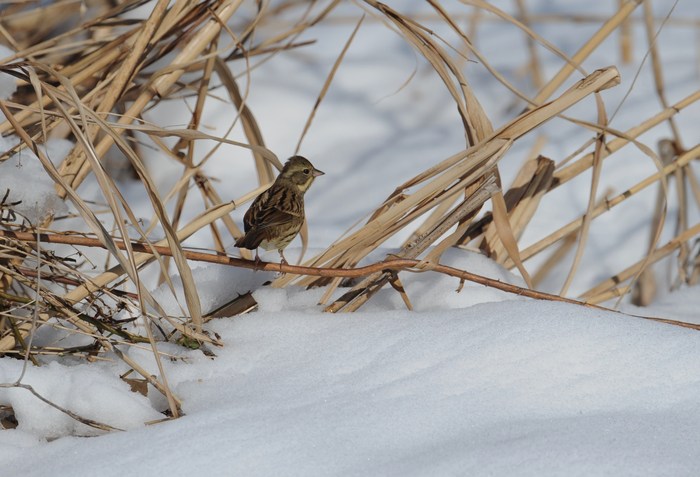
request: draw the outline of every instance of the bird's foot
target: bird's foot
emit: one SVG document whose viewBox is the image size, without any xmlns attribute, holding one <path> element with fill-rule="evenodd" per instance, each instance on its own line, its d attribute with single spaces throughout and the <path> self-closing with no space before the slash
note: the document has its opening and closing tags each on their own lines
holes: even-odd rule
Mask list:
<svg viewBox="0 0 700 477">
<path fill-rule="evenodd" d="M 261 259 L 260 259 L 257 248 L 256 250 L 255 257 L 254 261 L 255 261 L 254 271 L 258 271 L 260 268 Z"/>
<path fill-rule="evenodd" d="M 282 271 L 282 266 L 284 266 L 288 265 L 288 263 L 282 252 L 280 250 L 280 258 L 281 256 L 280 265 L 280 273 L 282 274 L 286 273 Z"/>
</svg>

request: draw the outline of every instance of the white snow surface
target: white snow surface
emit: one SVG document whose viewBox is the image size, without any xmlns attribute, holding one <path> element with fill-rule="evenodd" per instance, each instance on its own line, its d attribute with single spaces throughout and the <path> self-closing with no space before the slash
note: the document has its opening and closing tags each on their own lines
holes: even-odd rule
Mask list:
<svg viewBox="0 0 700 477">
<path fill-rule="evenodd" d="M 16 203 L 11 207 L 34 225 L 40 224 L 43 218 L 51 214 L 56 215 L 66 211 L 66 204 L 61 200 L 56 192 L 54 183 L 45 171 L 43 166 L 38 158 L 33 152 L 23 149 L 22 151 L 14 154 L 7 160 L 0 164 L 0 199 L 7 195 L 5 203 Z M 59 163 L 67 154 L 73 145 L 69 140 L 51 139 L 42 147 L 43 151 L 52 162 Z M 5 138 L 0 138 L 0 147 L 5 151 L 17 142 L 16 137 L 14 142 Z"/>
<path fill-rule="evenodd" d="M 212 320 L 205 327 L 224 341 L 212 357 L 168 343 L 160 347 L 174 359 L 162 361 L 169 386 L 182 402 L 184 418 L 157 423 L 166 407 L 165 399 L 151 387 L 146 398 L 118 377 L 129 368 L 113 355 L 92 363 L 72 358 L 45 358 L 43 367 L 28 367 L 21 381 L 72 413 L 121 429 L 107 433 L 90 428 L 41 402 L 26 389 L 0 387 L 0 405 L 12 405 L 20 426 L 0 432 L 1 475 L 44 476 L 303 476 L 355 475 L 584 476 L 696 476 L 700 467 L 700 334 L 696 331 L 627 315 L 566 304 L 528 299 L 467 282 L 458 293 L 459 280 L 430 272 L 400 274 L 415 311 L 409 312 L 394 289 L 384 288 L 356 313 L 330 315 L 318 303 L 324 289 L 275 289 L 262 286 L 273 274 L 192 263 L 204 311 L 214 308 L 237 294 L 253 290 L 259 310 L 242 316 Z M 374 210 L 398 184 L 464 147 L 463 129 L 443 85 L 402 40 L 377 22 L 364 21 L 322 104 L 301 150 L 324 172 L 306 196 L 313 255 Z M 249 100 L 269 147 L 282 158 L 290 154 L 329 70 L 354 24 L 342 23 L 316 26 L 298 40 L 317 39 L 306 51 L 290 51 L 254 70 Z M 590 241 L 570 295 L 575 296 L 645 255 L 649 233 L 647 220 L 657 192 L 652 188 L 592 224 Z M 667 67 L 668 101 L 675 102 L 697 89 L 695 31 L 678 26 L 665 29 L 657 40 Z M 9 186 L 38 212 L 60 208 L 38 158 L 24 152 L 0 165 L 0 195 Z M 584 177 L 546 197 L 520 243 L 526 246 L 585 211 L 591 177 Z M 501 22 L 483 22 L 476 44 L 499 70 L 532 94 L 515 69 L 527 56 L 523 35 Z M 248 153 L 223 146 L 206 168 L 226 185 L 224 201 L 247 193 L 254 176 Z M 495 127 L 514 117 L 512 96 L 477 64 L 465 63 L 465 72 Z M 623 131 L 660 110 L 648 64 L 644 64 L 637 82 L 611 125 Z M 623 311 L 698 323 L 700 296 L 694 287 L 663 291 L 654 306 L 642 310 L 623 302 Z M 656 171 L 653 162 L 629 147 L 606 162 L 603 177 L 617 194 Z M 519 285 L 523 280 L 476 252 L 451 248 L 441 257 L 444 264 Z M 545 126 L 550 138 L 543 153 L 559 161 L 592 134 L 559 119 Z M 545 23 L 535 29 L 570 55 L 595 31 L 598 25 Z M 621 101 L 643 59 L 645 40 L 641 22 L 635 23 L 635 63 L 621 68 L 623 84 L 602 94 L 611 111 Z M 593 8 L 560 0 L 529 1 L 534 12 L 612 13 L 615 2 L 602 2 Z M 208 133 L 222 133 L 230 120 L 230 106 L 211 101 L 203 118 Z M 535 140 L 525 137 L 502 162 L 503 183 L 508 185 Z M 616 35 L 583 64 L 589 71 L 618 62 Z M 167 286 L 153 287 L 153 293 L 169 314 L 181 315 L 184 299 L 175 276 L 176 301 Z M 689 144 L 696 144 L 700 107 L 689 107 L 677 125 Z M 151 119 L 175 125 L 188 122 L 185 114 L 166 104 L 151 111 Z M 0 383 L 14 383 L 22 374 L 22 360 L 0 358 Z M 160 378 L 149 347 L 123 347 L 128 355 Z M 129 183 L 119 183 L 136 211 L 149 218 L 147 198 Z M 681 0 L 671 17 L 700 17 L 700 3 Z M 557 291 L 571 264 L 570 255 L 542 286 Z M 595 121 L 595 103 L 592 98 L 570 111 L 578 118 Z M 180 176 L 165 160 L 157 178 L 165 190 Z M 46 145 L 52 162 L 64 158 L 71 144 L 55 141 Z M 378 260 L 397 250 L 401 234 L 371 256 Z M 651 148 L 668 133 L 659 128 L 639 139 Z M 562 62 L 543 52 L 545 70 L 551 77 Z M 673 271 L 673 259 L 656 265 L 660 281 Z M 10 79 L 0 74 L 0 98 L 13 92 Z M 358 18 L 362 11 L 348 2 L 338 13 Z M 100 200 L 97 185 L 87 182 L 80 192 Z M 249 177 L 228 166 L 231 159 L 248 164 Z M 654 2 L 659 17 L 666 16 L 673 2 Z M 202 233 L 187 245 L 211 247 Z M 298 254 L 297 241 L 286 253 L 291 262 Z M 51 333 L 36 337 L 44 342 L 63 339 Z M 17 138 L 2 138 L 2 147 L 9 148 Z M 510 11 L 514 2 L 493 2 Z M 691 223 L 698 223 L 698 210 L 691 210 Z M 539 257 L 525 265 L 536 270 Z M 155 152 L 150 167 L 161 164 Z M 233 215 L 239 223 L 244 208 Z M 416 67 L 416 76 L 402 88 Z"/>
<path fill-rule="evenodd" d="M 0 74 L 0 99 L 8 99 L 16 92 L 17 86 L 14 80 L 8 75 Z M 0 44 L 0 58 L 10 57 L 14 52 L 8 48 Z"/>
<path fill-rule="evenodd" d="M 461 309 L 409 313 L 402 311 L 361 312 L 350 315 L 327 315 L 307 308 L 257 313 L 213 323 L 211 329 L 224 337 L 227 345 L 212 360 L 190 351 L 187 362 L 168 365 L 168 378 L 187 415 L 176 421 L 90 439 L 65 437 L 46 444 L 36 439 L 37 430 L 22 424 L 18 430 L 3 431 L 3 448 L 14 457 L 3 465 L 8 475 L 88 475 L 96 470 L 86 462 L 96 462 L 101 475 L 187 475 L 198 472 L 212 476 L 251 475 L 693 475 L 700 463 L 698 447 L 700 354 L 695 333 L 678 328 L 560 303 L 513 300 L 480 304 Z M 118 378 L 103 386 L 112 413 L 119 409 L 122 418 L 112 422 L 107 411 L 100 418 L 121 426 L 144 417 L 140 394 L 127 399 Z M 73 408 L 79 411 L 93 395 L 83 395 L 77 388 Z M 55 380 L 70 374 L 53 365 L 48 370 Z M 91 373 L 88 366 L 70 371 L 71 375 Z M 84 406 L 99 410 L 99 401 Z M 66 459 L 77 452 L 84 458 Z"/>
</svg>

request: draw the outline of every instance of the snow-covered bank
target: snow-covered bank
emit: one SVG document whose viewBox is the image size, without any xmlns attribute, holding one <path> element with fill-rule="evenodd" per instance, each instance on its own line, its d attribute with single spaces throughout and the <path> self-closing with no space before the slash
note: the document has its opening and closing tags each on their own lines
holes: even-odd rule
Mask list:
<svg viewBox="0 0 700 477">
<path fill-rule="evenodd" d="M 42 445 L 28 432 L 20 430 L 2 432 L 4 452 L 15 458 L 4 462 L 4 473 L 30 476 L 91 475 L 271 475 L 693 475 L 699 464 L 697 427 L 700 423 L 700 351 L 694 331 L 565 304 L 513 300 L 450 310 L 416 312 L 392 311 L 331 315 L 299 311 L 260 313 L 213 322 L 211 327 L 228 343 L 213 360 L 191 351 L 187 361 L 168 364 L 170 384 L 183 401 L 185 416 L 179 420 L 92 439 L 68 437 Z M 28 467 L 26 453 L 33 455 Z"/>
</svg>

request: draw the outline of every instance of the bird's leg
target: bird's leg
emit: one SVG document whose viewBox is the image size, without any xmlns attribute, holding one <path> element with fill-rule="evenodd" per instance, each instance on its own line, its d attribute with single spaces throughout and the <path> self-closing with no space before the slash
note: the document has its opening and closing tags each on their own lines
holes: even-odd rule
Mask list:
<svg viewBox="0 0 700 477">
<path fill-rule="evenodd" d="M 284 257 L 283 250 L 282 251 L 281 249 L 277 251 L 279 252 L 281 259 L 281 265 L 286 265 L 289 263 L 285 260 L 287 259 Z"/>
<path fill-rule="evenodd" d="M 257 271 L 259 267 L 261 260 L 259 256 L 258 248 L 256 248 L 255 251 L 255 270 Z"/>
</svg>

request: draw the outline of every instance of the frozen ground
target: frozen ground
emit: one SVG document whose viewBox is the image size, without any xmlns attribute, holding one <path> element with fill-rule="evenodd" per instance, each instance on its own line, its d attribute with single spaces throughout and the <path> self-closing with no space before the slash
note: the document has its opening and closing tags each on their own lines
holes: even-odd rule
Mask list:
<svg viewBox="0 0 700 477">
<path fill-rule="evenodd" d="M 132 392 L 117 376 L 127 370 L 119 360 L 88 363 L 67 359 L 28 369 L 23 382 L 79 415 L 126 430 L 89 438 L 95 431 L 42 404 L 24 389 L 0 389 L 0 404 L 12 404 L 20 424 L 17 429 L 0 431 L 1 475 L 45 476 L 420 475 L 615 475 L 696 475 L 700 464 L 700 355 L 699 332 L 618 314 L 520 298 L 470 283 L 457 294 L 458 280 L 428 274 L 402 275 L 416 312 L 406 312 L 397 293 L 384 289 L 356 314 L 325 315 L 316 303 L 323 291 L 256 289 L 260 311 L 235 318 L 214 320 L 207 326 L 226 343 L 212 358 L 171 345 L 162 349 L 180 359 L 165 362 L 169 385 L 183 401 L 184 418 L 155 425 L 143 425 L 160 418 L 164 404 L 154 391 L 147 397 Z M 464 147 L 458 116 L 438 80 L 399 37 L 378 24 L 366 21 L 349 51 L 301 149 L 325 173 L 306 196 L 312 247 L 323 248 L 380 203 L 396 184 Z M 256 70 L 249 99 L 269 147 L 282 158 L 290 154 L 333 60 L 352 29 L 360 10 L 350 5 L 339 11 L 354 21 L 313 28 L 304 36 L 320 40 L 306 50 L 288 53 Z M 646 220 L 656 191 L 650 189 L 609 218 L 594 223 L 583 266 L 572 289 L 573 296 L 643 256 L 648 235 Z M 687 27 L 665 29 L 658 40 L 666 66 L 669 101 L 675 102 L 698 88 L 696 33 Z M 582 177 L 579 186 L 562 189 L 544 202 L 522 241 L 524 246 L 585 211 L 590 178 Z M 499 22 L 483 22 L 476 43 L 496 67 L 513 78 L 527 56 L 522 36 Z M 236 293 L 257 287 L 268 275 L 200 265 L 194 271 L 205 309 Z M 511 96 L 477 64 L 468 63 L 464 70 L 496 127 L 514 116 Z M 630 147 L 605 163 L 604 178 L 617 194 L 656 169 L 649 159 Z M 611 126 L 624 130 L 660 110 L 647 66 Z M 698 289 L 687 288 L 664 294 L 649 310 L 623 305 L 623 310 L 700 323 Z M 591 134 L 558 119 L 547 126 L 548 142 L 543 153 L 557 160 L 565 156 Z M 520 285 L 521 280 L 478 254 L 453 249 L 442 258 L 446 264 Z M 571 55 L 596 29 L 591 24 L 542 24 L 536 30 Z M 635 64 L 621 68 L 624 83 L 603 95 L 612 112 L 630 86 L 645 52 L 643 30 L 636 28 Z M 211 161 L 212 172 L 230 187 L 224 199 L 235 199 L 250 188 L 251 177 L 236 176 L 224 161 Z M 619 62 L 616 36 L 584 64 L 589 71 Z M 503 161 L 504 181 L 507 185 L 535 138 L 524 138 Z M 698 107 L 690 107 L 678 124 L 689 145 L 697 143 Z M 583 11 L 581 4 L 545 0 L 529 3 L 535 12 Z M 13 382 L 21 373 L 21 362 L 4 357 L 0 362 L 0 382 Z M 205 118 L 206 127 L 223 127 L 227 107 L 213 103 Z M 682 0 L 672 16 L 700 18 L 700 3 Z M 566 261 L 544 286 L 556 290 L 569 268 Z M 592 100 L 571 112 L 587 120 L 596 118 Z M 659 128 L 640 139 L 651 147 L 669 132 Z M 543 52 L 547 75 L 554 74 L 561 63 Z M 150 349 L 129 349 L 135 359 L 149 364 Z M 64 143 L 48 145 L 55 162 L 66 152 Z M 231 160 L 250 160 L 241 151 L 223 149 Z M 22 168 L 9 162 L 2 166 L 4 179 Z M 615 2 L 601 3 L 593 13 L 610 14 Z M 674 2 L 655 2 L 659 15 L 665 15 Z M 191 245 L 209 246 L 204 235 L 195 237 Z M 177 176 L 162 174 L 163 188 Z M 657 269 L 662 276 L 671 265 L 663 262 Z M 612 255 L 609 243 L 624 243 Z M 401 88 L 416 67 L 416 77 Z M 34 158 L 21 158 L 28 169 Z M 508 9 L 513 2 L 494 2 Z"/>
</svg>

